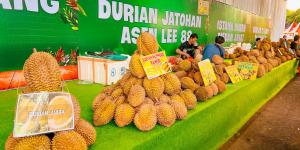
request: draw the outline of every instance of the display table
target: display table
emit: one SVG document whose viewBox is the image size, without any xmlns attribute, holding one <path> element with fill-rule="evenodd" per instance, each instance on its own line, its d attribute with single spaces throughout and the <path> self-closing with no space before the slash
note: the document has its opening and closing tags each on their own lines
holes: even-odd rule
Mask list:
<svg viewBox="0 0 300 150">
<path fill-rule="evenodd" d="M 223 93 L 206 102 L 198 103 L 197 107 L 193 110 L 188 112 L 187 118 L 182 121 L 177 121 L 172 127 L 168 128 L 157 125 L 151 132 L 141 132 L 132 124 L 126 127 L 122 128 L 117 127 L 113 121 L 109 124 L 101 127 L 97 127 L 97 142 L 90 148 L 95 150 L 100 149 L 170 149 L 216 149 L 224 143 L 242 127 L 256 111 L 275 95 L 295 76 L 297 65 L 296 59 L 286 63 L 275 69 L 261 78 L 253 81 L 243 81 L 237 84 L 229 84 L 227 90 Z M 16 90 L 10 90 L 12 91 L 0 92 L 0 116 L 1 120 L 0 127 L 0 149 L 3 149 L 5 140 L 13 129 L 13 125 L 14 109 L 16 101 Z M 78 85 L 78 81 L 68 82 L 68 87 L 71 93 L 73 93 L 81 103 L 82 117 L 92 122 L 93 113 L 91 108 L 93 99 L 99 92 L 103 86 L 94 84 L 90 85 Z"/>
</svg>

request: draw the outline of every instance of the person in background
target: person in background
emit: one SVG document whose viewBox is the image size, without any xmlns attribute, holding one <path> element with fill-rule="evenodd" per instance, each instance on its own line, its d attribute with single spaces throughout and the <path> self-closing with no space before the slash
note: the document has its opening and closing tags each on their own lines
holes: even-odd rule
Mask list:
<svg viewBox="0 0 300 150">
<path fill-rule="evenodd" d="M 290 48 L 295 52 L 297 49 L 298 51 L 299 41 L 299 35 L 295 35 L 294 37 L 294 41 L 292 41 L 291 46 Z"/>
<path fill-rule="evenodd" d="M 214 55 L 218 55 L 224 58 L 225 58 L 225 50 L 222 45 L 225 41 L 224 37 L 220 36 L 216 36 L 215 39 L 215 44 L 208 44 L 204 49 L 203 56 L 203 60 L 208 59 L 212 60 L 212 58 Z"/>
<path fill-rule="evenodd" d="M 176 53 L 180 55 L 182 59 L 185 59 L 196 58 L 201 60 L 202 58 L 202 57 L 201 53 L 202 49 L 201 47 L 197 45 L 198 35 L 196 33 L 192 33 L 188 40 L 188 41 L 185 42 L 180 45 L 178 49 L 176 49 Z"/>
<path fill-rule="evenodd" d="M 258 49 L 261 41 L 261 38 L 259 37 L 255 39 L 254 49 Z"/>
<path fill-rule="evenodd" d="M 288 44 L 287 37 L 286 35 L 283 36 L 283 41 L 281 42 L 283 42 L 281 46 L 280 44 L 281 47 L 287 49 L 288 48 Z"/>
</svg>

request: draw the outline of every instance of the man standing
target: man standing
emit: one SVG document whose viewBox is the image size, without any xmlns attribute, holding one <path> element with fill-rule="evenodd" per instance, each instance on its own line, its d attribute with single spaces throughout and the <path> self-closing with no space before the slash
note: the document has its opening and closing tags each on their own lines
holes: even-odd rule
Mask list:
<svg viewBox="0 0 300 150">
<path fill-rule="evenodd" d="M 220 36 L 216 36 L 215 40 L 215 44 L 208 44 L 204 49 L 203 60 L 208 59 L 210 59 L 211 62 L 214 55 L 218 55 L 222 57 L 223 58 L 225 58 L 225 50 L 222 45 L 225 41 L 224 37 Z"/>
<path fill-rule="evenodd" d="M 189 40 L 181 44 L 179 48 L 177 50 L 176 48 L 176 53 L 180 55 L 182 59 L 193 58 L 197 58 L 201 60 L 202 58 L 201 51 L 201 47 L 199 46 L 197 46 L 198 35 L 195 33 L 193 33 L 189 38 Z"/>
</svg>

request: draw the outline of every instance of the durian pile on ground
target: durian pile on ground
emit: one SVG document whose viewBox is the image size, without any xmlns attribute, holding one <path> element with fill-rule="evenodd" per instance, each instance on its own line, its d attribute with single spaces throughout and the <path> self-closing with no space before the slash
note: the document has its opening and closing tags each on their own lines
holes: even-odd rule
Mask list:
<svg viewBox="0 0 300 150">
<path fill-rule="evenodd" d="M 234 59 L 233 60 L 233 65 L 236 61 L 243 62 L 248 62 L 260 64 L 259 65 L 257 77 L 261 77 L 265 75 L 265 73 L 272 71 L 272 69 L 287 61 L 291 60 L 296 57 L 288 51 L 282 48 L 279 49 L 277 45 L 273 43 L 274 44 L 271 43 L 269 39 L 265 39 L 258 45 L 258 49 L 254 49 L 249 51 L 242 50 L 241 48 L 236 48 L 233 54 L 226 54 L 226 58 Z M 279 53 L 278 49 L 279 50 L 281 51 Z"/>
<path fill-rule="evenodd" d="M 93 126 L 88 122 L 80 118 L 80 106 L 78 102 L 74 96 L 72 96 L 72 100 L 74 109 L 74 123 L 75 129 L 66 131 L 59 132 L 27 137 L 19 138 L 14 138 L 11 134 L 8 138 L 5 145 L 5 150 L 31 150 L 35 149 L 48 150 L 86 150 L 91 144 L 95 143 L 96 137 L 96 132 Z M 58 92 L 62 91 L 62 83 L 61 81 L 59 67 L 55 59 L 50 54 L 43 52 L 35 52 L 27 59 L 24 65 L 24 74 L 28 87 L 22 93 L 41 92 Z"/>
<path fill-rule="evenodd" d="M 153 79 L 148 79 L 140 62 L 139 57 L 142 55 L 156 53 L 159 47 L 155 38 L 148 33 L 142 33 L 137 40 L 138 51 L 132 56 L 130 63 L 130 70 L 115 84 L 106 88 L 94 99 L 93 106 L 94 114 L 93 119 L 96 126 L 105 125 L 114 119 L 116 126 L 123 127 L 133 122 L 138 129 L 142 131 L 148 131 L 154 128 L 157 123 L 163 126 L 170 127 L 175 123 L 176 119 L 181 120 L 185 118 L 188 110 L 196 107 L 197 101 L 204 101 L 225 90 L 226 86 L 223 82 L 219 80 L 207 87 L 201 86 L 202 80 L 199 72 L 194 72 L 192 76 L 188 76 L 187 72 L 192 73 L 193 69 L 191 61 L 182 61 L 179 65 L 180 69 L 184 70 L 180 76 L 180 72 L 175 73 L 169 73 Z"/>
</svg>

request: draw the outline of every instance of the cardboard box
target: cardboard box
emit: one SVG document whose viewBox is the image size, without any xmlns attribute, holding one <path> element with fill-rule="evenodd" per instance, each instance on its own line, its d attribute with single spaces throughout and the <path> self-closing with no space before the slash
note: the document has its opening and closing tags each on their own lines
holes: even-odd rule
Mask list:
<svg viewBox="0 0 300 150">
<path fill-rule="evenodd" d="M 108 85 L 115 83 L 122 78 L 122 77 L 126 72 L 129 67 L 129 64 L 127 60 L 121 61 L 114 61 L 106 59 L 100 58 L 96 58 L 83 56 L 79 56 L 78 59 L 78 75 L 80 80 L 88 81 L 101 84 Z"/>
<path fill-rule="evenodd" d="M 105 59 L 98 58 L 94 58 L 94 82 L 106 85 L 110 85 L 117 82 L 117 81 L 121 79 L 124 74 L 125 74 L 128 67 L 128 63 L 125 59 L 125 61 L 113 61 Z"/>
<path fill-rule="evenodd" d="M 78 79 L 81 80 L 85 81 L 94 82 L 94 76 L 93 78 L 94 74 L 93 70 L 94 66 L 93 68 L 94 63 L 93 62 L 94 58 L 90 57 L 82 56 L 78 56 Z"/>
</svg>

